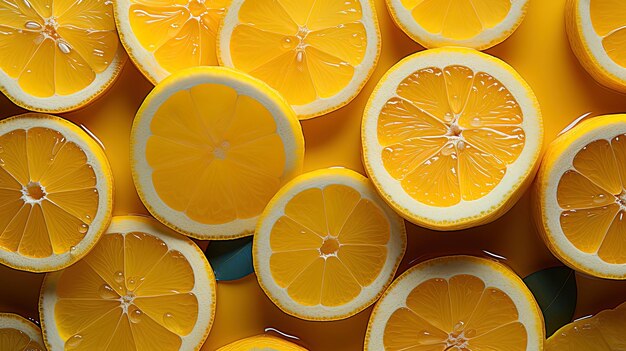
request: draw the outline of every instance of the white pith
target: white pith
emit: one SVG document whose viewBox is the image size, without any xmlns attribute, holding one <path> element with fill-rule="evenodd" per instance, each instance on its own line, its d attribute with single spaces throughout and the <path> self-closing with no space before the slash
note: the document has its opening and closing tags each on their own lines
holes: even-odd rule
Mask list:
<svg viewBox="0 0 626 351">
<path fill-rule="evenodd" d="M 40 329 L 32 322 L 18 315 L 10 313 L 0 313 L 0 329 L 15 329 L 20 331 L 27 335 L 31 340 L 37 343 L 42 346 L 44 345 Z"/>
</svg>

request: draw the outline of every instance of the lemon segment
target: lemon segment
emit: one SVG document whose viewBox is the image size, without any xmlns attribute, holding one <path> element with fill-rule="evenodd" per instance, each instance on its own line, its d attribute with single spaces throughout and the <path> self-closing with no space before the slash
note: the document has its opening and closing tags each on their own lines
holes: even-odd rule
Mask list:
<svg viewBox="0 0 626 351">
<path fill-rule="evenodd" d="M 266 334 L 263 334 L 239 340 L 219 348 L 217 351 L 307 351 L 306 349 L 296 344 L 290 342 L 278 337 Z"/>
<path fill-rule="evenodd" d="M 30 321 L 18 315 L 7 313 L 0 313 L 0 350 L 7 351 L 22 351 L 26 350 L 31 351 L 45 351 L 40 328 Z"/>
</svg>

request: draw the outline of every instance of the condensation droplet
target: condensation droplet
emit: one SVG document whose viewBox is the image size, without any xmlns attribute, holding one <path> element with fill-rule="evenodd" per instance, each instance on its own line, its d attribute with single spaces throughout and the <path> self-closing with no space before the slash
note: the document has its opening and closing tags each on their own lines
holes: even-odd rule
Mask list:
<svg viewBox="0 0 626 351">
<path fill-rule="evenodd" d="M 465 322 L 463 321 L 459 321 L 454 325 L 453 330 L 456 331 L 461 331 L 463 328 L 465 324 Z"/>
<path fill-rule="evenodd" d="M 470 124 L 473 127 L 481 127 L 483 125 L 480 117 L 475 117 L 471 119 Z"/>
<path fill-rule="evenodd" d="M 34 30 L 38 30 L 42 28 L 42 26 L 38 23 L 34 21 L 27 21 L 25 24 L 25 28 Z"/>
<path fill-rule="evenodd" d="M 451 122 L 453 119 L 453 114 L 449 112 L 446 112 L 444 115 L 444 121 L 447 122 Z"/>
<path fill-rule="evenodd" d="M 101 298 L 106 299 L 114 299 L 119 297 L 112 287 L 107 284 L 104 284 L 99 287 L 98 293 Z"/>
<path fill-rule="evenodd" d="M 176 321 L 173 314 L 169 312 L 166 312 L 163 316 L 163 322 L 165 327 L 177 333 L 181 332 L 180 327 Z"/>
<path fill-rule="evenodd" d="M 76 246 L 71 246 L 70 249 L 70 253 L 72 254 L 76 252 L 77 248 Z"/>
<path fill-rule="evenodd" d="M 83 224 L 80 225 L 78 229 L 79 233 L 83 234 L 87 233 L 89 226 L 83 223 Z"/>
<path fill-rule="evenodd" d="M 598 204 L 603 203 L 606 199 L 606 195 L 604 194 L 597 194 L 593 199 L 594 203 Z"/>
<path fill-rule="evenodd" d="M 441 150 L 441 154 L 444 156 L 449 156 L 453 154 L 455 150 L 454 151 L 454 146 L 450 144 L 448 144 Z"/>
<path fill-rule="evenodd" d="M 283 38 L 281 43 L 283 48 L 285 49 L 289 49 L 293 47 L 294 42 L 292 38 L 288 36 L 287 36 Z"/>
<path fill-rule="evenodd" d="M 3 166 L 1 167 L 5 166 L 5 160 L 1 158 L 0 159 L 0 166 Z"/>
<path fill-rule="evenodd" d="M 460 150 L 463 150 L 467 148 L 467 145 L 463 140 L 459 140 L 457 144 L 457 148 Z"/>
<path fill-rule="evenodd" d="M 114 280 L 118 283 L 122 283 L 124 280 L 124 276 L 123 272 L 119 271 L 118 271 L 114 273 Z"/>
<path fill-rule="evenodd" d="M 302 51 L 298 51 L 296 57 L 297 62 L 302 62 L 304 58 L 304 56 Z"/>
<path fill-rule="evenodd" d="M 82 335 L 78 334 L 76 334 L 72 336 L 65 342 L 65 350 L 73 350 L 77 348 L 81 343 L 83 339 Z"/>
<path fill-rule="evenodd" d="M 57 44 L 58 47 L 61 52 L 65 54 L 69 54 L 71 51 L 71 47 L 67 43 L 62 41 L 58 41 Z"/>
<path fill-rule="evenodd" d="M 133 310 L 129 312 L 129 318 L 132 323 L 136 324 L 141 322 L 143 316 L 143 312 L 137 308 L 134 308 Z"/>
</svg>

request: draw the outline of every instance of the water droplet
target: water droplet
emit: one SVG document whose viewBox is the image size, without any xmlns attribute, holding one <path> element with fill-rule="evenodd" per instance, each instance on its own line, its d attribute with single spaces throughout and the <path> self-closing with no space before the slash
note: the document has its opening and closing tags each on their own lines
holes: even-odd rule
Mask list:
<svg viewBox="0 0 626 351">
<path fill-rule="evenodd" d="M 77 248 L 76 246 L 71 246 L 70 249 L 70 253 L 73 254 L 76 252 Z"/>
<path fill-rule="evenodd" d="M 104 284 L 99 288 L 98 292 L 99 296 L 104 299 L 114 299 L 119 297 L 119 296 L 112 287 L 111 288 L 108 284 Z"/>
<path fill-rule="evenodd" d="M 597 194 L 593 199 L 594 203 L 598 204 L 603 203 L 606 199 L 606 195 L 604 194 Z"/>
<path fill-rule="evenodd" d="M 137 308 L 136 307 L 131 311 L 129 313 L 129 318 L 132 323 L 136 324 L 141 322 L 143 316 L 143 312 Z"/>
<path fill-rule="evenodd" d="M 131 277 L 127 279 L 126 284 L 127 287 L 129 291 L 134 291 L 137 287 L 143 280 L 145 278 Z"/>
<path fill-rule="evenodd" d="M 176 321 L 173 314 L 169 312 L 168 312 L 163 315 L 163 322 L 165 327 L 175 332 L 181 332 L 180 327 Z"/>
<path fill-rule="evenodd" d="M 5 162 L 4 159 L 0 158 L 0 166 L 5 166 Z"/>
<path fill-rule="evenodd" d="M 452 113 L 448 112 L 447 111 L 444 115 L 444 120 L 445 122 L 449 122 L 453 120 L 453 116 L 454 117 Z"/>
<path fill-rule="evenodd" d="M 61 52 L 65 54 L 69 54 L 71 50 L 71 48 L 69 44 L 63 41 L 58 41 L 57 44 L 58 47 Z"/>
<path fill-rule="evenodd" d="M 480 117 L 475 117 L 471 119 L 470 124 L 473 127 L 481 127 L 483 125 Z"/>
<path fill-rule="evenodd" d="M 85 221 L 89 221 L 91 220 L 91 216 L 89 214 L 85 214 L 84 217 Z"/>
<path fill-rule="evenodd" d="M 65 342 L 65 350 L 72 350 L 78 348 L 78 347 L 82 341 L 83 337 L 79 334 L 76 334 L 72 336 Z"/>
<path fill-rule="evenodd" d="M 465 322 L 463 321 L 459 321 L 454 325 L 453 330 L 453 331 L 457 332 L 463 329 Z"/>
<path fill-rule="evenodd" d="M 304 57 L 304 55 L 302 51 L 298 51 L 296 57 L 297 62 L 301 63 L 303 61 Z"/>
<path fill-rule="evenodd" d="M 457 144 L 457 148 L 460 150 L 463 150 L 467 148 L 467 145 L 463 140 L 459 140 Z"/>
<path fill-rule="evenodd" d="M 38 30 L 42 28 L 42 26 L 38 23 L 34 21 L 27 21 L 25 24 L 25 28 L 33 30 Z"/>
<path fill-rule="evenodd" d="M 79 233 L 83 234 L 87 233 L 89 226 L 83 223 L 83 224 L 80 225 L 78 229 Z"/>
<path fill-rule="evenodd" d="M 118 283 L 122 283 L 124 280 L 124 276 L 123 272 L 119 271 L 118 271 L 114 273 L 114 280 Z"/>
<path fill-rule="evenodd" d="M 449 144 L 445 146 L 444 147 L 441 151 L 441 154 L 444 156 L 449 156 L 453 154 L 455 150 L 453 145 L 451 144 Z"/>
<path fill-rule="evenodd" d="M 287 36 L 283 38 L 281 43 L 283 48 L 285 49 L 289 49 L 293 48 L 294 42 L 294 41 L 291 37 Z"/>
</svg>

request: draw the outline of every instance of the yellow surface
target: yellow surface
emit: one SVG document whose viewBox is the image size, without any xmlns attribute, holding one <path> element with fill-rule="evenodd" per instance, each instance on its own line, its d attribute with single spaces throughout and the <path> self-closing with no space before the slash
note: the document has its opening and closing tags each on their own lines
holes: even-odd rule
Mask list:
<svg viewBox="0 0 626 351">
<path fill-rule="evenodd" d="M 550 141 L 567 125 L 579 116 L 590 112 L 594 115 L 626 111 L 626 100 L 623 96 L 601 87 L 584 71 L 570 50 L 564 30 L 564 0 L 531 1 L 528 14 L 519 29 L 505 42 L 487 52 L 508 61 L 528 82 L 541 102 L 545 122 L 546 142 Z M 262 333 L 265 328 L 274 328 L 301 338 L 305 346 L 312 351 L 341 350 L 360 351 L 371 308 L 347 320 L 327 323 L 308 322 L 287 316 L 271 303 L 261 290 L 254 276 L 250 276 L 237 282 L 219 283 L 216 320 L 203 351 L 212 351 L 235 340 Z M 409 246 L 399 273 L 417 261 L 447 253 L 484 255 L 483 250 L 507 257 L 507 262 L 518 274 L 525 276 L 539 269 L 558 264 L 536 234 L 530 217 L 528 196 L 524 196 L 508 214 L 491 224 L 457 233 L 440 233 L 408 225 Z M 421 48 L 392 25 L 383 0 L 376 3 L 382 31 L 384 48 L 378 68 L 362 93 L 347 107 L 322 118 L 303 122 L 306 144 L 305 170 L 341 165 L 363 172 L 360 155 L 360 130 L 361 114 L 368 95 L 384 72 L 401 58 Z M 84 124 L 102 140 L 110 157 L 116 183 L 115 214 L 147 213 L 136 195 L 130 174 L 128 137 L 134 113 L 152 87 L 130 63 L 114 87 L 105 97 L 84 109 L 64 116 L 80 124 Z M 11 270 L 0 266 L 0 282 L 11 282 L 12 289 L 0 289 L 0 310 L 20 312 L 35 318 L 41 276 Z M 578 275 L 579 292 L 576 316 L 581 317 L 622 303 L 626 294 L 626 282 L 597 280 Z M 6 117 L 21 111 L 4 98 L 0 98 L 0 117 Z"/>
</svg>

